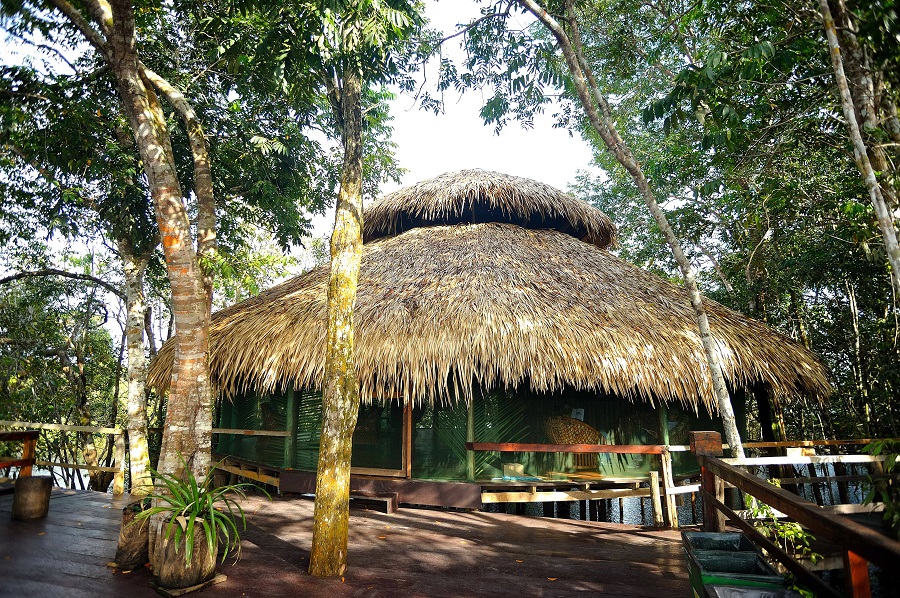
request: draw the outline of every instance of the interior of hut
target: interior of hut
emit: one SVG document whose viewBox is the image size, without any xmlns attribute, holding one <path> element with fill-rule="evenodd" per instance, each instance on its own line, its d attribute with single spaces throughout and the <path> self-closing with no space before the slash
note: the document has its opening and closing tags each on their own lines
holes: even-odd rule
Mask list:
<svg viewBox="0 0 900 598">
<path fill-rule="evenodd" d="M 661 408 L 656 404 L 572 389 L 552 394 L 536 393 L 520 388 L 477 393 L 471 406 L 475 441 L 484 442 L 555 444 L 666 444 L 662 424 L 668 436 L 668 444 L 686 444 L 688 429 L 718 429 L 722 424 L 703 410 L 698 412 L 675 403 Z M 352 465 L 360 474 L 366 470 L 385 476 L 403 471 L 404 425 L 411 425 L 411 477 L 416 479 L 467 481 L 467 440 L 469 405 L 463 402 L 412 406 L 410 418 L 406 418 L 404 406 L 394 399 L 362 404 L 353 441 Z M 657 467 L 649 455 L 539 453 L 501 453 L 487 451 L 475 453 L 475 482 L 645 477 L 648 470 Z M 296 415 L 294 455 L 285 455 L 285 438 L 221 435 L 217 452 L 276 467 L 316 471 L 321 419 L 321 395 L 317 392 L 294 392 L 292 398 Z M 265 395 L 241 395 L 220 405 L 220 425 L 224 428 L 286 430 L 290 405 L 289 392 Z M 698 468 L 689 453 L 673 453 L 675 474 L 693 473 Z M 735 400 L 739 424 L 746 425 L 743 394 L 737 391 Z"/>
</svg>

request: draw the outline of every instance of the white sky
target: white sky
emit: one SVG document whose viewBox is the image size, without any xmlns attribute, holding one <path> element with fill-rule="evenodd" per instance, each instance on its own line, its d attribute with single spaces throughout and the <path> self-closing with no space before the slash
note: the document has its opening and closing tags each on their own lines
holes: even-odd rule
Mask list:
<svg viewBox="0 0 900 598">
<path fill-rule="evenodd" d="M 461 97 L 453 90 L 444 94 L 445 113 L 438 115 L 419 109 L 411 97 L 401 96 L 392 105 L 394 141 L 397 145 L 396 154 L 400 166 L 408 170 L 400 185 L 384 185 L 382 191 L 386 193 L 444 173 L 463 169 L 476 168 L 531 178 L 565 190 L 574 179 L 577 171 L 591 169 L 592 152 L 589 145 L 578 135 L 570 135 L 567 130 L 553 128 L 553 118 L 550 114 L 537 115 L 532 129 L 523 129 L 519 123 L 511 122 L 496 136 L 493 126 L 485 126 L 478 113 L 483 104 L 480 92 L 470 92 Z M 479 16 L 479 5 L 472 0 L 426 0 L 426 14 L 432 27 L 441 30 L 447 35 L 455 31 L 457 23 L 466 23 Z M 335 215 L 331 212 L 314 218 L 315 236 L 329 233 Z M 460 56 L 459 37 L 448 42 L 443 52 L 453 58 Z M 430 73 L 429 80 L 433 81 L 436 74 Z"/>
</svg>

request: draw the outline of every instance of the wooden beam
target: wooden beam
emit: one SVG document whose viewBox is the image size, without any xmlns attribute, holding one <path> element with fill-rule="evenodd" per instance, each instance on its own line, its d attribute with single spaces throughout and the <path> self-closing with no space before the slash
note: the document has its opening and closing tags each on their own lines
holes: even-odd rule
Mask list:
<svg viewBox="0 0 900 598">
<path fill-rule="evenodd" d="M 665 450 L 660 456 L 661 468 L 661 481 L 664 492 L 664 499 L 665 511 L 667 515 L 667 525 L 674 528 L 678 528 L 678 520 L 675 497 L 669 490 L 674 487 L 674 482 L 672 476 L 672 466 L 671 455 Z"/>
<path fill-rule="evenodd" d="M 844 565 L 847 594 L 853 598 L 871 598 L 871 590 L 868 569 L 868 562 L 863 558 L 851 551 L 844 553 Z"/>
<path fill-rule="evenodd" d="M 115 443 L 114 462 L 116 471 L 113 480 L 113 496 L 119 496 L 124 493 L 125 467 L 125 434 L 118 434 L 115 438 Z"/>
<path fill-rule="evenodd" d="M 41 423 L 0 420 L 0 426 L 32 428 L 42 430 L 76 431 L 115 435 L 123 432 L 123 429 L 103 427 L 80 426 L 61 424 Z"/>
<path fill-rule="evenodd" d="M 466 442 L 466 449 L 476 451 L 519 452 L 550 452 L 573 453 L 602 453 L 625 454 L 661 454 L 665 449 L 664 445 L 616 445 L 582 444 L 551 444 L 517 443 Z"/>
<path fill-rule="evenodd" d="M 659 472 L 651 470 L 650 472 L 649 470 L 651 507 L 653 521 L 655 527 L 663 527 L 664 521 L 660 497 L 660 491 Z"/>
<path fill-rule="evenodd" d="M 786 456 L 782 457 L 738 458 L 732 458 L 722 459 L 723 462 L 733 466 L 778 465 L 816 464 L 853 463 L 872 463 L 885 461 L 886 457 L 883 455 L 821 455 L 819 456 Z"/>
<path fill-rule="evenodd" d="M 566 502 L 588 500 L 651 496 L 651 491 L 648 487 L 635 490 L 628 489 L 618 490 L 570 491 L 548 491 L 526 492 L 521 491 L 497 492 L 482 492 L 482 503 L 490 503 L 521 502 L 526 503 L 549 502 Z"/>
<path fill-rule="evenodd" d="M 403 410 L 403 430 L 402 461 L 404 477 L 411 478 L 412 463 L 413 435 L 413 407 L 411 402 L 407 401 L 404 405 Z"/>
<path fill-rule="evenodd" d="M 387 477 L 396 477 L 403 478 L 407 476 L 403 469 L 388 469 L 378 468 L 356 467 L 351 467 L 351 474 L 356 475 L 363 475 Z"/>
<path fill-rule="evenodd" d="M 474 397 L 467 402 L 466 435 L 466 446 L 467 450 L 466 459 L 466 464 L 467 480 L 471 482 L 475 480 L 475 450 L 469 446 L 474 445 L 475 437 L 474 406 Z"/>
<path fill-rule="evenodd" d="M 284 447 L 283 464 L 286 469 L 293 469 L 296 465 L 296 430 L 299 417 L 299 400 L 295 393 L 293 386 L 288 389 L 286 396 L 286 412 L 285 430 L 288 434 L 285 436 Z"/>
<path fill-rule="evenodd" d="M 279 430 L 259 430 L 241 429 L 219 428 L 212 428 L 212 434 L 229 434 L 236 435 L 257 436 L 280 437 L 287 437 L 291 434 L 287 431 Z"/>
<path fill-rule="evenodd" d="M 58 467 L 68 469 L 74 469 L 91 471 L 108 472 L 116 473 L 120 470 L 116 467 L 95 466 L 83 464 L 77 464 L 61 462 L 50 462 L 36 459 L 35 464 L 44 467 Z"/>
<path fill-rule="evenodd" d="M 217 465 L 217 469 L 219 469 L 249 479 L 277 487 L 281 486 L 278 476 L 273 476 L 262 473 L 257 469 L 248 469 L 232 465 L 226 462 L 222 462 Z"/>
</svg>

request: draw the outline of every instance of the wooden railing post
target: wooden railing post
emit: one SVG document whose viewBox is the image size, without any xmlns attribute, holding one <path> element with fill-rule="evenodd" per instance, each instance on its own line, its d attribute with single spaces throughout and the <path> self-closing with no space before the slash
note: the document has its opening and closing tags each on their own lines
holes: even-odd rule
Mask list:
<svg viewBox="0 0 900 598">
<path fill-rule="evenodd" d="M 719 498 L 720 488 L 724 490 L 723 485 L 716 483 L 716 476 L 705 466 L 703 456 L 719 456 L 723 455 L 721 434 L 717 432 L 692 432 L 690 434 L 691 452 L 697 456 L 701 466 L 701 489 L 705 493 L 703 503 L 703 527 L 704 531 L 721 532 L 724 528 L 724 517 L 716 508 L 712 501 L 707 499 L 707 496 Z"/>
<path fill-rule="evenodd" d="M 663 527 L 664 521 L 660 497 L 660 479 L 659 472 L 653 471 L 649 471 L 651 507 L 653 520 L 655 527 Z"/>
<path fill-rule="evenodd" d="M 474 400 L 475 399 L 470 397 L 467 407 L 467 417 L 466 438 L 467 442 L 475 442 Z M 473 450 L 467 450 L 466 457 L 466 472 L 467 481 L 474 481 L 476 472 L 475 453 Z"/>
<path fill-rule="evenodd" d="M 678 519 L 675 496 L 669 493 L 670 489 L 674 488 L 674 479 L 672 469 L 672 461 L 671 454 L 666 446 L 660 456 L 661 468 L 661 478 L 665 503 L 666 525 L 674 528 L 678 528 Z"/>
<path fill-rule="evenodd" d="M 846 586 L 847 594 L 853 598 L 871 598 L 871 589 L 868 570 L 868 561 L 851 551 L 846 551 L 843 558 L 845 573 Z"/>
<path fill-rule="evenodd" d="M 113 480 L 113 495 L 118 496 L 124 493 L 125 465 L 125 438 L 124 433 L 120 433 L 115 436 L 115 443 L 114 456 L 116 471 Z"/>
<path fill-rule="evenodd" d="M 299 416 L 300 401 L 296 396 L 293 387 L 289 387 L 286 396 L 286 416 L 285 431 L 289 433 L 285 438 L 284 443 L 284 453 L 283 464 L 285 469 L 294 469 L 296 466 L 296 439 Z"/>
<path fill-rule="evenodd" d="M 23 446 L 22 459 L 30 462 L 22 466 L 21 465 L 19 476 L 31 476 L 32 472 L 33 464 L 36 458 L 36 446 L 38 434 L 34 434 L 23 440 Z"/>
</svg>

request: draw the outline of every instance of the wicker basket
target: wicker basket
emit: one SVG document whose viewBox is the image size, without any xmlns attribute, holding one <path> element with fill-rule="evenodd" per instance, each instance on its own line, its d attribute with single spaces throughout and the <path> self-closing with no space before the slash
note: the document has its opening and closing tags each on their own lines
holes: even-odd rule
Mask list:
<svg viewBox="0 0 900 598">
<path fill-rule="evenodd" d="M 544 420 L 543 426 L 546 435 L 552 444 L 604 444 L 606 439 L 600 432 L 591 426 L 577 419 L 565 416 L 551 416 Z M 583 469 L 597 469 L 598 465 L 597 454 L 593 453 L 576 453 L 574 459 L 576 468 Z"/>
</svg>

